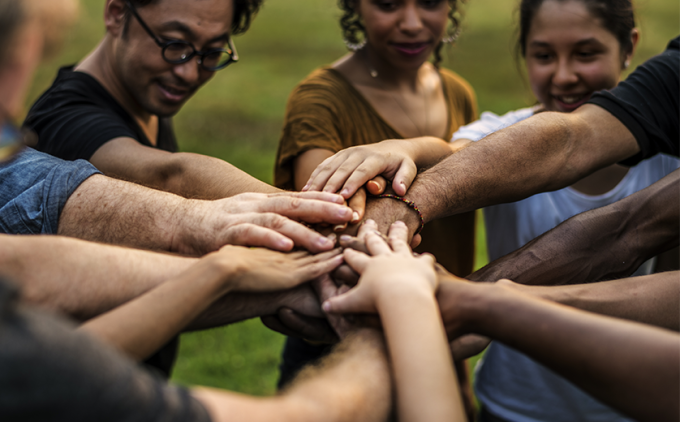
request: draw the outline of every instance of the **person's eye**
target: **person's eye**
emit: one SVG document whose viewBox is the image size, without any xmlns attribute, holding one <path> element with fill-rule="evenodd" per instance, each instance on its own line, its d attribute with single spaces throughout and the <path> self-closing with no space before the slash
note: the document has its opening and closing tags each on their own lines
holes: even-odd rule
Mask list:
<svg viewBox="0 0 680 422">
<path fill-rule="evenodd" d="M 576 55 L 579 59 L 584 60 L 591 60 L 595 58 L 598 54 L 598 52 L 597 51 L 587 50 L 582 50 L 584 51 L 580 51 L 576 52 Z"/>
<path fill-rule="evenodd" d="M 552 54 L 545 52 L 536 52 L 532 54 L 533 58 L 538 61 L 545 62 L 549 61 L 552 57 Z"/>
<path fill-rule="evenodd" d="M 430 9 L 434 9 L 440 6 L 444 1 L 445 0 L 423 0 L 420 2 L 423 7 Z"/>
<path fill-rule="evenodd" d="M 397 7 L 397 2 L 395 1 L 378 0 L 373 3 L 378 7 L 378 8 L 384 11 L 391 11 L 396 9 Z"/>
</svg>

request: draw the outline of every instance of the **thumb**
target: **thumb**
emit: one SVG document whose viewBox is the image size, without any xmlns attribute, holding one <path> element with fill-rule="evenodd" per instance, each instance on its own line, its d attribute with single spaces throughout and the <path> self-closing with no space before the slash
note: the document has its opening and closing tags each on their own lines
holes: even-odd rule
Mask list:
<svg viewBox="0 0 680 422">
<path fill-rule="evenodd" d="M 337 313 L 341 314 L 348 313 L 358 313 L 366 311 L 366 304 L 365 304 L 361 294 L 357 294 L 358 288 L 354 288 L 345 293 L 328 299 L 322 305 L 323 310 L 327 313 Z"/>
<path fill-rule="evenodd" d="M 395 175 L 392 187 L 397 195 L 402 196 L 406 195 L 406 194 L 417 174 L 417 167 L 414 162 L 409 160 L 410 161 L 404 161 Z"/>
</svg>

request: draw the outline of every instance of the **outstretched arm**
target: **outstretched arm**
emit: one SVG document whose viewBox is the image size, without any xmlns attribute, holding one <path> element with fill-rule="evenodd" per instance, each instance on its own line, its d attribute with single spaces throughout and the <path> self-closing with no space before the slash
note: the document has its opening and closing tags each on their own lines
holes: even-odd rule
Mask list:
<svg viewBox="0 0 680 422">
<path fill-rule="evenodd" d="M 314 422 L 318 421 L 339 422 L 363 422 L 382 421 L 387 419 L 391 406 L 391 387 L 390 374 L 382 335 L 373 330 L 363 329 L 351 335 L 338 345 L 334 352 L 324 359 L 319 366 L 303 371 L 293 385 L 280 396 L 271 398 L 254 398 L 224 391 L 209 389 L 195 389 L 192 394 L 204 404 L 215 422 L 232 421 L 267 422 L 274 420 L 285 422 Z"/>
<path fill-rule="evenodd" d="M 539 299 L 502 285 L 468 283 L 452 280 L 442 283 L 439 296 L 443 317 L 451 333 L 473 332 L 493 338 L 527 355 L 561 375 L 603 402 L 638 420 L 675 420 L 679 419 L 680 375 L 680 335 L 664 329 L 589 313 Z M 442 294 L 449 299 L 442 303 Z"/>
<path fill-rule="evenodd" d="M 678 233 L 680 229 L 680 170 L 676 170 L 656 183 L 616 203 L 575 216 L 548 232 L 533 240 L 523 247 L 491 263 L 467 277 L 476 281 L 495 281 L 502 278 L 508 278 L 522 284 L 534 284 L 549 285 L 583 283 L 629 276 L 646 260 L 678 245 Z"/>
<path fill-rule="evenodd" d="M 140 248 L 171 251 L 199 255 L 213 251 L 226 244 L 261 246 L 284 251 L 291 250 L 295 244 L 314 252 L 333 249 L 334 242 L 294 220 L 317 223 L 341 224 L 351 220 L 352 210 L 343 205 L 344 201 L 339 195 L 318 192 L 271 194 L 244 194 L 216 201 L 189 200 L 172 194 L 151 189 L 99 175 L 95 175 L 83 182 L 68 199 L 60 216 L 58 233 L 62 235 Z"/>
</svg>

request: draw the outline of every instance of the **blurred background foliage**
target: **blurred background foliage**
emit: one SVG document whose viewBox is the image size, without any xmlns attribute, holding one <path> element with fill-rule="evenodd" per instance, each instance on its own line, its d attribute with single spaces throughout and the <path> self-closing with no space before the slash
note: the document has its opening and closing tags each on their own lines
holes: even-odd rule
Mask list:
<svg viewBox="0 0 680 422">
<path fill-rule="evenodd" d="M 339 13 L 335 0 L 266 0 L 262 10 L 247 33 L 235 39 L 241 60 L 215 76 L 176 116 L 175 125 L 181 150 L 206 154 L 221 158 L 262 180 L 271 183 L 276 150 L 288 95 L 297 83 L 316 67 L 331 63 L 346 53 L 338 23 Z M 487 110 L 499 113 L 533 104 L 534 99 L 514 57 L 516 10 L 517 0 L 468 0 L 464 7 L 463 32 L 456 45 L 445 48 L 443 66 L 454 70 L 470 82 L 477 94 L 480 112 Z M 173 378 L 176 382 L 213 386 L 259 395 L 274 393 L 280 351 L 284 337 L 268 330 L 256 319 L 228 327 L 183 335 L 180 353 Z M 81 0 L 83 6 L 79 20 L 69 36 L 62 52 L 39 70 L 27 104 L 31 104 L 51 83 L 59 66 L 77 62 L 94 48 L 104 34 L 103 15 L 104 0 Z M 676 0 L 636 0 L 635 4 L 641 39 L 631 70 L 640 63 L 664 50 L 668 41 L 680 33 L 680 3 Z M 484 241 L 480 230 L 476 267 L 484 265 L 486 258 Z"/>
</svg>

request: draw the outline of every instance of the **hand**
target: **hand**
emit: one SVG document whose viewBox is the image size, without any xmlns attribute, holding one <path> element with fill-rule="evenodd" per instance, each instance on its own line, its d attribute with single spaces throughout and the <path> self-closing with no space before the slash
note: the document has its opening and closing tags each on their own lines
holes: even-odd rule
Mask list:
<svg viewBox="0 0 680 422">
<path fill-rule="evenodd" d="M 302 191 L 311 191 L 338 192 L 346 199 L 352 197 L 358 189 L 375 177 L 381 175 L 389 179 L 393 179 L 392 186 L 397 195 L 404 196 L 417 174 L 417 168 L 414 156 L 414 143 L 409 140 L 386 140 L 375 144 L 351 147 L 341 151 L 328 158 L 315 169 Z"/>
<path fill-rule="evenodd" d="M 430 255 L 414 256 L 406 241 L 408 232 L 406 226 L 401 222 L 395 222 L 390 229 L 388 243 L 375 231 L 370 232 L 365 235 L 366 245 L 372 257 L 360 252 L 349 249 L 344 250 L 345 261 L 361 276 L 357 287 L 339 296 L 331 298 L 323 303 L 323 308 L 325 312 L 346 313 L 377 313 L 376 303 L 379 296 L 385 294 L 396 288 L 406 288 L 415 291 L 426 291 L 432 293 L 436 291 L 438 283 L 434 268 L 434 258 Z"/>
<path fill-rule="evenodd" d="M 328 238 L 294 220 L 315 223 L 344 224 L 352 219 L 352 210 L 344 205 L 344 199 L 338 195 L 320 192 L 270 194 L 248 193 L 216 201 L 188 201 L 184 209 L 177 213 L 177 231 L 173 241 L 171 250 L 190 254 L 201 254 L 213 251 L 226 244 L 249 246 L 259 246 L 281 251 L 290 251 L 296 245 L 315 253 L 332 249 L 335 243 L 335 237 Z"/>
<path fill-rule="evenodd" d="M 225 274 L 225 280 L 232 291 L 251 292 L 263 292 L 289 289 L 335 269 L 344 261 L 339 248 L 315 256 L 303 251 L 288 253 L 284 253 L 258 248 L 248 248 L 228 245 L 204 259 L 209 260 L 217 270 Z"/>
<path fill-rule="evenodd" d="M 473 334 L 469 334 L 458 337 L 450 342 L 450 346 L 452 357 L 455 361 L 461 361 L 477 355 L 485 350 L 491 342 L 490 338 L 484 336 Z"/>
<path fill-rule="evenodd" d="M 364 217 L 366 208 L 367 196 L 367 191 L 373 195 L 377 195 L 382 194 L 385 190 L 387 182 L 383 177 L 377 176 L 366 184 L 366 186 L 358 189 L 351 198 L 347 200 L 348 205 L 353 211 L 352 218 L 349 224 L 358 224 Z M 347 227 L 347 223 L 334 226 L 334 231 L 337 232 L 344 231 Z"/>
</svg>

